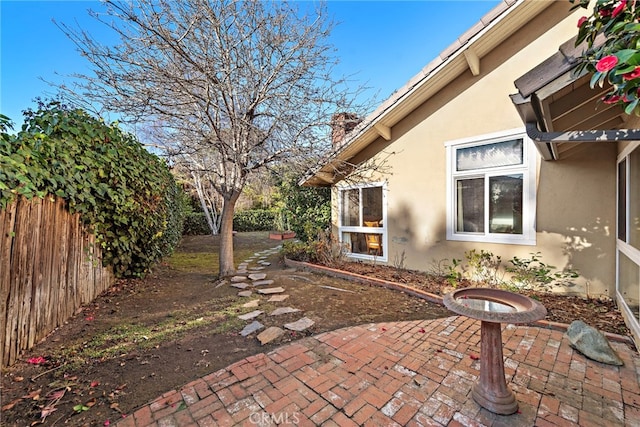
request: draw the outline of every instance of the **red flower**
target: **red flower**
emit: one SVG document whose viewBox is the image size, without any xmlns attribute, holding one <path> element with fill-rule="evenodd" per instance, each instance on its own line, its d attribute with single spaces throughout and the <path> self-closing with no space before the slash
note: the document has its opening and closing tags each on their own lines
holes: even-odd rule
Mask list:
<svg viewBox="0 0 640 427">
<path fill-rule="evenodd" d="M 614 104 L 620 101 L 621 97 L 617 95 L 612 95 L 610 96 L 606 96 L 602 98 L 603 102 L 606 104 Z"/>
<path fill-rule="evenodd" d="M 583 25 L 588 21 L 588 17 L 584 16 L 582 16 L 578 21 L 577 27 L 578 26 L 579 28 Z"/>
<path fill-rule="evenodd" d="M 46 362 L 46 359 L 41 356 L 37 356 L 39 357 L 28 358 L 28 363 L 38 365 Z"/>
<path fill-rule="evenodd" d="M 607 9 L 601 9 L 599 12 L 600 16 L 602 17 L 606 17 L 611 15 L 611 11 Z"/>
<path fill-rule="evenodd" d="M 640 77 L 640 66 L 638 66 L 632 71 L 628 73 L 623 74 L 623 76 L 622 76 L 624 80 L 630 80 L 635 79 Z"/>
<path fill-rule="evenodd" d="M 612 13 L 612 17 L 614 17 L 614 18 L 620 14 L 624 9 L 626 6 L 627 0 L 622 0 L 615 8 Z"/>
<path fill-rule="evenodd" d="M 610 70 L 613 69 L 618 62 L 618 58 L 616 56 L 612 55 L 608 55 L 600 59 L 596 65 L 596 70 L 600 72 L 605 72 Z"/>
</svg>

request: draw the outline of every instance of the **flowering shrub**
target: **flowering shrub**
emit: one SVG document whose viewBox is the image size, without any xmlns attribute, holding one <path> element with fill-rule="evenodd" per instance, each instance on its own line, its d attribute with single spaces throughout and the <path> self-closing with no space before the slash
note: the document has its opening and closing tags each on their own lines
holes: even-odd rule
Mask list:
<svg viewBox="0 0 640 427">
<path fill-rule="evenodd" d="M 624 106 L 626 114 L 640 114 L 639 104 L 640 100 L 640 5 L 635 4 L 637 0 L 597 0 L 590 16 L 583 16 L 578 20 L 577 25 L 579 29 L 576 46 L 583 42 L 587 43 L 588 48 L 582 55 L 582 61 L 578 68 L 579 73 L 585 70 L 593 74 L 589 85 L 593 88 L 597 83 L 601 88 L 606 80 L 612 87 L 601 100 L 606 104 L 619 104 Z M 568 0 L 574 5 L 572 9 L 589 7 L 589 0 Z M 605 39 L 602 43 L 596 41 L 596 37 L 603 34 Z"/>
</svg>

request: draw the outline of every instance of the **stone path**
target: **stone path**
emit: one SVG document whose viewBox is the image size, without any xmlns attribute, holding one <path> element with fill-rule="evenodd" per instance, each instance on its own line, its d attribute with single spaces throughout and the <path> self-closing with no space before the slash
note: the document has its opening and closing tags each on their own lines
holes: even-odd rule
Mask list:
<svg viewBox="0 0 640 427">
<path fill-rule="evenodd" d="M 245 303 L 242 307 L 255 310 L 238 315 L 239 319 L 250 322 L 240 331 L 240 335 L 247 337 L 257 333 L 255 338 L 263 345 L 273 341 L 285 334 L 285 329 L 292 331 L 301 332 L 316 324 L 313 320 L 305 316 L 293 322 L 285 323 L 282 327 L 272 326 L 267 328 L 257 319 L 263 316 L 276 317 L 288 314 L 302 312 L 296 307 L 279 307 L 267 314 L 258 309 L 263 300 L 269 303 L 279 303 L 284 301 L 290 296 L 283 293 L 287 290 L 281 286 L 277 286 L 276 280 L 268 278 L 268 270 L 264 269 L 272 264 L 267 260 L 281 249 L 281 245 L 273 248 L 256 253 L 238 265 L 236 275 L 230 278 L 230 286 L 242 290 L 237 294 L 242 297 L 248 297 L 256 295 L 260 298 Z"/>
</svg>

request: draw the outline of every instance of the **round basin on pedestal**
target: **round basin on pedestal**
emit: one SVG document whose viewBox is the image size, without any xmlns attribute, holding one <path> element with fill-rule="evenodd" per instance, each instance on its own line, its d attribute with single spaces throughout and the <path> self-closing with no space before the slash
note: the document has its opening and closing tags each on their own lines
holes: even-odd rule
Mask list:
<svg viewBox="0 0 640 427">
<path fill-rule="evenodd" d="M 486 288 L 464 288 L 445 295 L 443 301 L 445 306 L 455 313 L 481 321 L 481 343 L 480 376 L 472 391 L 472 396 L 477 403 L 492 412 L 503 415 L 509 415 L 517 412 L 518 406 L 514 395 L 508 387 L 505 380 L 500 323 L 530 323 L 544 318 L 547 312 L 544 306 L 538 302 L 526 296 L 502 290 Z"/>
</svg>

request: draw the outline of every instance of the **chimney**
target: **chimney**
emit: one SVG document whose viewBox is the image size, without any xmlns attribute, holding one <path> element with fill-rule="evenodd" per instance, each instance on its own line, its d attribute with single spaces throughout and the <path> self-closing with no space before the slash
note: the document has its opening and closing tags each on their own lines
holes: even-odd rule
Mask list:
<svg viewBox="0 0 640 427">
<path fill-rule="evenodd" d="M 353 130 L 362 120 L 357 115 L 353 113 L 341 112 L 333 115 L 331 123 L 332 131 L 332 144 L 334 147 L 341 144 L 341 143 L 349 132 Z"/>
</svg>

